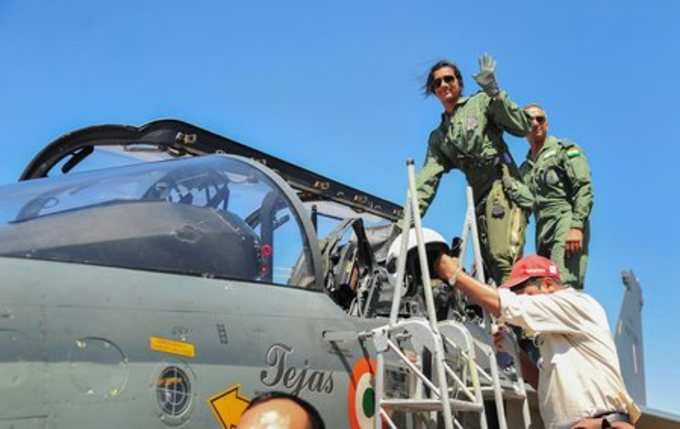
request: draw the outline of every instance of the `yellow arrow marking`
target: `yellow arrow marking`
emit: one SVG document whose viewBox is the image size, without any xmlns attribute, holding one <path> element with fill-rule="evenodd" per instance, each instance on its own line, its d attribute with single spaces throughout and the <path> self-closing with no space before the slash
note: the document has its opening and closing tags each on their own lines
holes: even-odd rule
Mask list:
<svg viewBox="0 0 680 429">
<path fill-rule="evenodd" d="M 231 386 L 225 391 L 209 398 L 208 401 L 210 404 L 213 412 L 224 429 L 236 429 L 242 414 L 250 402 L 247 398 L 243 397 L 238 393 L 241 386 L 237 384 Z"/>
</svg>

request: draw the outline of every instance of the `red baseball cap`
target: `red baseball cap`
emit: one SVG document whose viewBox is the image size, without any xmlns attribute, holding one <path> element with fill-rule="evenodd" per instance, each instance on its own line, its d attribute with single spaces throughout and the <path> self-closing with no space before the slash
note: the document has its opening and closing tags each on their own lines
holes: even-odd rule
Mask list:
<svg viewBox="0 0 680 429">
<path fill-rule="evenodd" d="M 513 265 L 509 278 L 499 287 L 504 288 L 511 288 L 531 278 L 540 277 L 547 277 L 560 280 L 560 275 L 559 268 L 551 261 L 544 257 L 536 255 L 531 255 L 521 259 Z"/>
</svg>

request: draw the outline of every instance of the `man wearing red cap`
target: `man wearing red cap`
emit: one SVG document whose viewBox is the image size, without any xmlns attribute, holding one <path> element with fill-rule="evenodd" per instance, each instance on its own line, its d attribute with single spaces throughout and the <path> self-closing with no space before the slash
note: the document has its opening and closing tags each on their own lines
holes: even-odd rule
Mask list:
<svg viewBox="0 0 680 429">
<path fill-rule="evenodd" d="M 549 259 L 534 255 L 523 258 L 514 265 L 507 281 L 497 289 L 479 282 L 462 271 L 457 259 L 443 254 L 435 264 L 438 274 L 504 323 L 520 327 L 531 336 L 535 336 L 541 357 L 537 389 L 541 414 L 547 429 L 631 428 L 640 415 L 640 411 L 627 393 L 620 371 L 618 357 L 604 309 L 589 295 L 561 284 L 559 269 Z"/>
</svg>

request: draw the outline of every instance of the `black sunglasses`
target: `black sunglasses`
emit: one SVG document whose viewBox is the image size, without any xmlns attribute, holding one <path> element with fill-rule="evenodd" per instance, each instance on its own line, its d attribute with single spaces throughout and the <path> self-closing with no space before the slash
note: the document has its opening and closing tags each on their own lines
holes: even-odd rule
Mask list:
<svg viewBox="0 0 680 429">
<path fill-rule="evenodd" d="M 539 124 L 541 124 L 545 123 L 546 119 L 546 117 L 541 115 L 536 115 L 538 116 L 530 116 L 531 121 L 532 120 L 536 120 Z"/>
<path fill-rule="evenodd" d="M 457 78 L 453 75 L 447 75 L 442 77 L 434 79 L 432 83 L 432 89 L 435 90 L 439 88 L 441 86 L 442 82 L 449 83 L 453 82 Z"/>
</svg>

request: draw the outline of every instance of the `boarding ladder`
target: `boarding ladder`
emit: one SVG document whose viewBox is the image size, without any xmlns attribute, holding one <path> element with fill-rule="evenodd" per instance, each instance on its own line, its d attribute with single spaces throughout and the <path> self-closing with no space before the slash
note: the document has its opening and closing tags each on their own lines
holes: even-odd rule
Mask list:
<svg viewBox="0 0 680 429">
<path fill-rule="evenodd" d="M 522 400 L 522 423 L 520 427 L 529 428 L 530 421 L 528 405 L 515 342 L 509 347 L 516 371 L 514 380 L 503 374 L 503 383 L 490 337 L 490 330 L 493 323 L 487 314 L 483 323 L 462 323 L 451 320 L 437 322 L 431 282 L 415 185 L 414 161 L 407 160 L 408 188 L 402 226 L 401 250 L 397 263 L 397 277 L 388 324 L 360 333 L 359 338 L 363 341 L 371 341 L 376 351 L 374 429 L 397 428 L 391 416 L 392 411 L 411 413 L 415 416 L 428 416 L 431 423 L 441 412 L 441 423 L 445 429 L 464 428 L 462 417 L 472 415 L 481 429 L 488 428 L 483 400 L 492 399 L 495 403 L 500 429 L 508 429 L 503 401 L 510 399 Z M 412 220 L 415 230 L 427 318 L 398 319 L 402 294 L 408 246 L 408 233 Z M 461 244 L 461 267 L 468 242 L 473 244 L 474 270 L 477 279 L 483 281 L 483 268 L 472 195 L 472 190 L 467 187 L 467 209 Z M 388 354 L 399 361 L 409 374 L 410 387 L 408 398 L 386 397 L 386 358 Z M 406 425 L 419 428 L 426 424 L 426 420 L 415 417 Z"/>
<path fill-rule="evenodd" d="M 491 334 L 498 329 L 496 322 L 488 312 L 484 311 L 484 321 L 482 325 L 471 323 L 466 324 L 467 332 L 473 339 L 473 350 L 477 369 L 485 398 L 492 398 L 495 403 L 497 416 L 505 416 L 504 400 L 521 400 L 522 426 L 528 429 L 531 421 L 526 388 L 521 370 L 521 366 L 519 358 L 520 354 L 518 343 L 512 335 L 507 336 L 503 346 L 507 356 L 512 360 L 512 365 L 507 366 L 502 378 L 498 364 Z M 460 263 L 463 267 L 468 244 L 472 244 L 473 266 L 474 278 L 483 283 L 490 283 L 485 281 L 483 263 L 477 225 L 472 187 L 466 186 L 466 199 L 467 207 L 461 236 L 460 255 Z M 444 333 L 444 339 L 451 347 L 455 347 L 455 338 L 459 344 L 462 337 L 456 338 L 453 332 L 445 327 L 452 322 L 446 321 L 439 324 Z M 506 419 L 498 418 L 499 429 L 507 429 Z M 454 293 L 461 294 L 456 289 Z"/>
</svg>

